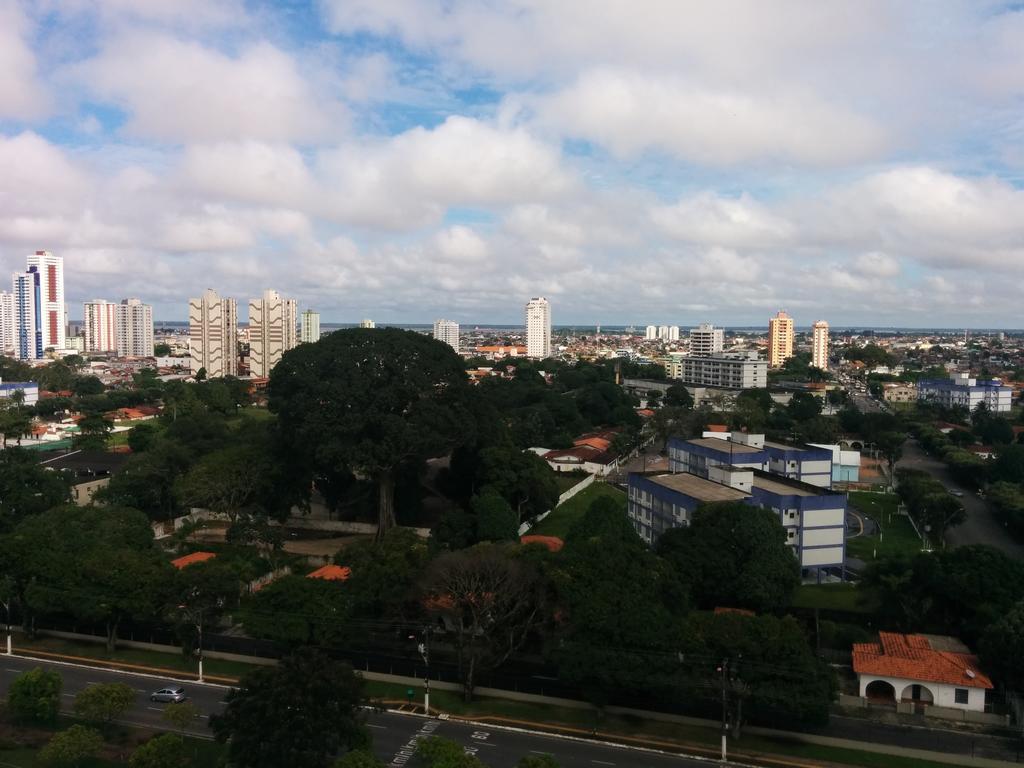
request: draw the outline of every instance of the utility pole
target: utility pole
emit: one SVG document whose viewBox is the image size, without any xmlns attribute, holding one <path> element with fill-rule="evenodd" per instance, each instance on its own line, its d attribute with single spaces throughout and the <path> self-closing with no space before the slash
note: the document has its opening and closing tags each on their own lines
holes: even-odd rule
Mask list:
<svg viewBox="0 0 1024 768">
<path fill-rule="evenodd" d="M 728 720 L 727 695 L 727 679 L 728 659 L 723 659 L 717 670 L 720 674 L 721 685 L 722 707 L 721 742 L 721 760 L 723 763 L 727 761 L 727 742 Z"/>
<path fill-rule="evenodd" d="M 425 674 L 424 683 L 425 687 L 424 700 L 424 714 L 429 716 L 430 712 L 429 705 L 430 684 L 429 671 L 429 650 L 430 634 L 433 627 L 426 625 L 423 631 L 423 639 L 418 645 L 418 649 L 425 666 Z"/>
</svg>

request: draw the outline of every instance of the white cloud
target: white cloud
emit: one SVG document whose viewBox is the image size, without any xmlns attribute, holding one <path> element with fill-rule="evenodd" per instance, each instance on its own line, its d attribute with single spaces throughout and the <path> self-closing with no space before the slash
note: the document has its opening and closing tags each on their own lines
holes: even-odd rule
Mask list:
<svg viewBox="0 0 1024 768">
<path fill-rule="evenodd" d="M 247 46 L 235 57 L 197 43 L 164 35 L 135 32 L 113 38 L 97 56 L 74 69 L 79 82 L 99 97 L 126 109 L 129 116 L 125 131 L 134 136 L 173 142 L 214 142 L 223 140 L 306 141 L 340 135 L 347 125 L 347 112 L 339 102 L 315 91 L 311 84 L 316 80 L 315 74 L 301 69 L 294 58 L 265 41 Z"/>
<path fill-rule="evenodd" d="M 315 181 L 300 153 L 292 146 L 285 144 L 270 144 L 254 141 L 188 146 L 181 165 L 181 174 L 185 183 L 208 195 L 253 203 L 294 205 L 300 207 L 308 207 L 315 192 Z"/>
<path fill-rule="evenodd" d="M 898 261 L 884 253 L 876 251 L 872 251 L 861 254 L 854 259 L 854 266 L 860 274 L 870 277 L 878 277 L 889 278 L 897 276 L 900 272 L 900 267 Z"/>
<path fill-rule="evenodd" d="M 51 108 L 51 100 L 47 87 L 38 76 L 36 58 L 27 40 L 29 33 L 29 23 L 16 0 L 0 0 L 0 119 L 31 120 L 45 116 Z"/>
<path fill-rule="evenodd" d="M 569 135 L 593 141 L 624 157 L 650 149 L 663 151 L 698 164 L 729 164 L 768 160 L 814 165 L 845 163 L 877 156 L 886 147 L 885 131 L 873 121 L 846 108 L 803 94 L 768 93 L 760 95 L 733 89 L 708 89 L 681 78 L 652 76 L 641 72 L 606 69 L 585 73 L 572 86 L 540 99 L 537 106 L 540 121 Z"/>
<path fill-rule="evenodd" d="M 448 228 L 437 233 L 434 238 L 434 244 L 441 257 L 448 261 L 459 263 L 470 264 L 482 261 L 488 254 L 487 243 L 476 232 L 465 226 L 457 225 Z"/>
<path fill-rule="evenodd" d="M 794 228 L 789 222 L 746 194 L 736 198 L 726 198 L 709 191 L 689 198 L 685 198 L 670 206 L 657 206 L 651 210 L 651 220 L 667 234 L 679 240 L 710 245 L 733 246 L 760 246 L 782 244 L 794 235 Z"/>
</svg>

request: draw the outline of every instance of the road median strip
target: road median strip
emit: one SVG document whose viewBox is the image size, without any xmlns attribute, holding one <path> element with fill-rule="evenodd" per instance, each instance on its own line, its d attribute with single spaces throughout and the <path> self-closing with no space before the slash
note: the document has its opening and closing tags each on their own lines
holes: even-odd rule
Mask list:
<svg viewBox="0 0 1024 768">
<path fill-rule="evenodd" d="M 200 682 L 195 674 L 168 668 L 153 667 L 123 662 L 119 662 L 96 658 L 49 652 L 15 647 L 13 651 L 15 656 L 19 658 L 71 662 L 94 667 L 137 672 L 158 676 L 165 676 L 174 679 L 185 679 L 195 682 Z M 204 675 L 203 682 L 212 682 L 225 685 L 233 685 L 238 683 L 238 679 L 212 675 Z"/>
</svg>

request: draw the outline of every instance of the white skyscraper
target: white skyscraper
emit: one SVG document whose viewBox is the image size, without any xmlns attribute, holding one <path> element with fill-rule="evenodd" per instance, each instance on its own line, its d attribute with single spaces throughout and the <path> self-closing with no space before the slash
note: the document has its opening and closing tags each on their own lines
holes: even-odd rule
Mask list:
<svg viewBox="0 0 1024 768">
<path fill-rule="evenodd" d="M 669 329 L 667 325 L 663 325 L 658 327 L 658 339 L 667 341 L 669 337 Z"/>
<path fill-rule="evenodd" d="M 359 324 L 359 328 L 370 329 L 375 328 L 375 322 L 371 319 L 362 319 Z"/>
<path fill-rule="evenodd" d="M 14 294 L 6 291 L 0 291 L 0 355 L 13 356 L 15 351 Z"/>
<path fill-rule="evenodd" d="M 645 340 L 657 340 L 657 327 L 653 325 L 647 325 L 645 331 Z"/>
<path fill-rule="evenodd" d="M 444 342 L 450 346 L 457 352 L 459 351 L 459 324 L 448 320 L 440 319 L 435 321 L 433 328 L 433 338 Z"/>
<path fill-rule="evenodd" d="M 826 321 L 822 320 L 814 323 L 812 327 L 812 365 L 822 370 L 828 370 L 829 348 L 829 325 Z"/>
<path fill-rule="evenodd" d="M 237 374 L 237 306 L 234 299 L 220 297 L 215 291 L 208 288 L 201 297 L 189 299 L 189 335 L 191 355 L 190 371 L 194 376 L 204 369 L 208 379 Z"/>
<path fill-rule="evenodd" d="M 300 342 L 305 343 L 314 343 L 320 339 L 320 314 L 311 309 L 307 309 L 301 314 Z"/>
<path fill-rule="evenodd" d="M 84 352 L 115 352 L 118 348 L 117 305 L 101 298 L 84 303 Z"/>
<path fill-rule="evenodd" d="M 690 355 L 705 357 L 716 355 L 724 351 L 724 331 L 720 328 L 716 328 L 710 324 L 704 323 L 689 331 L 690 343 Z"/>
<path fill-rule="evenodd" d="M 541 359 L 551 356 L 551 318 L 550 305 L 547 299 L 543 297 L 530 299 L 525 308 L 526 317 L 527 353 L 529 357 Z"/>
<path fill-rule="evenodd" d="M 119 356 L 126 357 L 149 357 L 154 355 L 153 313 L 151 305 L 145 304 L 136 298 L 123 299 L 117 307 L 117 351 Z"/>
<path fill-rule="evenodd" d="M 261 299 L 252 299 L 249 304 L 250 375 L 258 377 L 267 377 L 285 352 L 295 347 L 297 343 L 296 332 L 296 302 L 292 299 L 283 299 L 275 290 L 265 290 Z"/>
<path fill-rule="evenodd" d="M 41 333 L 43 349 L 63 349 L 66 345 L 66 309 L 64 301 L 64 269 L 63 258 L 46 251 L 37 251 L 27 257 L 27 265 L 30 270 L 35 267 L 40 276 L 39 285 L 39 329 Z"/>
<path fill-rule="evenodd" d="M 680 337 L 680 331 L 679 326 L 672 325 L 668 329 L 668 341 L 678 341 Z"/>
<path fill-rule="evenodd" d="M 40 311 L 40 273 L 35 266 L 23 272 L 15 272 L 12 277 L 12 296 L 14 348 L 15 357 L 22 360 L 42 359 L 44 350 L 42 331 L 40 327 L 41 316 Z"/>
</svg>

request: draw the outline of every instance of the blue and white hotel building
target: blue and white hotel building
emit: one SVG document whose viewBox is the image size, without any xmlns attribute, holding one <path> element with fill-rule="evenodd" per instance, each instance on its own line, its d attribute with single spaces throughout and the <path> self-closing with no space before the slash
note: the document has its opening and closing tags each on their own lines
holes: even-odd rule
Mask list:
<svg viewBox="0 0 1024 768">
<path fill-rule="evenodd" d="M 832 487 L 833 469 L 833 452 L 829 448 L 807 445 L 799 446 L 767 441 L 762 434 L 733 433 L 726 439 L 708 437 L 688 440 L 673 438 L 669 441 L 669 465 L 672 472 L 688 472 L 707 478 L 709 467 L 725 465 L 742 468 L 757 469 L 827 489 Z"/>
</svg>

